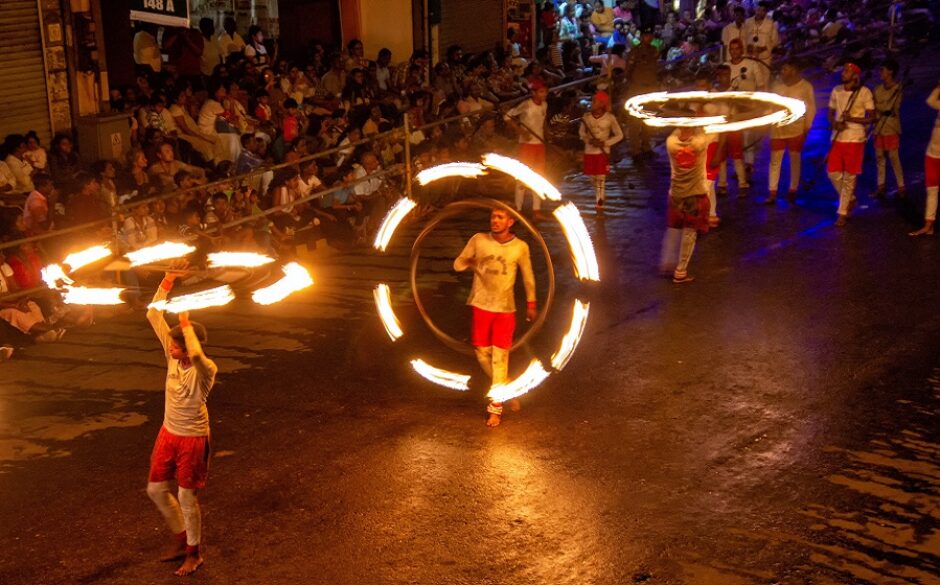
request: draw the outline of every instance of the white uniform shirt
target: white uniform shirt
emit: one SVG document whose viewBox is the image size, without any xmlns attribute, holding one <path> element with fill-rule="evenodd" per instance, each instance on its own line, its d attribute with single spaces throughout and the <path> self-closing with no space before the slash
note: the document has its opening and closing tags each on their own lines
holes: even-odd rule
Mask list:
<svg viewBox="0 0 940 585">
<path fill-rule="evenodd" d="M 185 343 L 192 365 L 185 369 L 179 361 L 170 357 L 169 351 L 171 340 L 170 329 L 161 312 L 151 308 L 147 313 L 147 317 L 163 347 L 168 368 L 165 386 L 165 414 L 163 426 L 172 434 L 180 436 L 209 436 L 209 419 L 206 400 L 214 384 L 218 369 L 215 363 L 204 355 L 200 344 L 191 326 L 183 329 Z M 168 292 L 160 285 L 153 299 L 154 302 L 166 299 Z"/>
<path fill-rule="evenodd" d="M 815 91 L 811 84 L 806 79 L 802 79 L 792 86 L 778 81 L 773 87 L 773 92 L 785 97 L 795 98 L 803 101 L 806 106 L 806 113 L 801 119 L 785 126 L 771 126 L 771 138 L 783 139 L 788 138 L 794 138 L 809 132 L 816 114 Z"/>
<path fill-rule="evenodd" d="M 768 82 L 768 69 L 760 62 L 754 59 L 747 58 L 743 58 L 736 64 L 729 60 L 724 63 L 730 68 L 731 74 L 731 90 L 738 91 L 756 91 L 766 89 Z"/>
<path fill-rule="evenodd" d="M 739 27 L 736 22 L 731 22 L 722 29 L 721 42 L 726 52 L 730 43 L 730 42 L 736 39 L 740 39 L 744 47 L 748 44 L 744 35 L 745 33 L 745 25 L 746 23 Z"/>
<path fill-rule="evenodd" d="M 940 158 L 940 87 L 936 87 L 930 94 L 927 99 L 927 105 L 933 109 L 938 110 L 938 114 L 936 118 L 930 140 L 927 146 L 926 155 L 935 158 Z"/>
<path fill-rule="evenodd" d="M 623 133 L 615 116 L 609 112 L 605 112 L 601 117 L 597 118 L 591 112 L 587 112 L 582 118 L 582 122 L 578 129 L 581 140 L 585 143 L 584 153 L 590 155 L 594 154 L 609 153 L 610 147 L 619 142 L 623 139 Z M 605 145 L 602 149 L 591 144 L 591 138 L 603 141 Z"/>
<path fill-rule="evenodd" d="M 528 302 L 535 302 L 535 279 L 531 264 L 529 248 L 527 244 L 515 237 L 504 243 L 497 242 L 490 233 L 478 233 L 473 236 L 459 256 L 454 260 L 454 270 L 461 272 L 470 267 L 468 260 L 476 259 L 472 288 L 467 304 L 486 311 L 501 313 L 515 312 L 514 288 L 517 269 L 521 271 Z"/>
<path fill-rule="evenodd" d="M 218 37 L 220 51 L 223 62 L 231 53 L 240 53 L 244 51 L 246 44 L 240 35 L 236 32 L 232 35 L 230 35 L 226 32 L 223 31 Z"/>
<path fill-rule="evenodd" d="M 540 105 L 536 105 L 530 98 L 516 106 L 507 113 L 505 117 L 507 120 L 512 118 L 524 125 L 524 129 L 529 133 L 521 132 L 518 140 L 520 144 L 543 144 L 544 133 L 544 129 L 547 113 L 547 104 L 545 101 Z"/>
<path fill-rule="evenodd" d="M 18 158 L 11 154 L 6 157 L 5 162 L 7 166 L 16 180 L 16 184 L 13 191 L 25 193 L 31 192 L 34 188 L 31 177 L 33 173 L 33 169 L 29 162 Z"/>
<path fill-rule="evenodd" d="M 755 51 L 751 56 L 769 64 L 772 50 L 779 44 L 779 33 L 776 23 L 768 16 L 767 15 L 759 24 L 754 16 L 746 20 L 744 26 L 744 36 L 743 40 L 745 48 L 749 46 L 755 47 Z M 759 46 L 765 47 L 765 50 L 757 52 L 756 49 Z"/>
<path fill-rule="evenodd" d="M 846 90 L 844 85 L 840 84 L 832 91 L 829 102 L 829 108 L 835 111 L 835 120 L 840 122 L 848 105 L 852 101 L 852 106 L 847 116 L 861 118 L 865 116 L 866 111 L 874 110 L 874 102 L 872 92 L 865 86 L 859 87 L 857 97 L 853 98 L 854 90 Z M 833 132 L 833 138 L 841 142 L 865 142 L 867 137 L 866 132 L 866 126 L 850 121 L 842 132 Z"/>
</svg>

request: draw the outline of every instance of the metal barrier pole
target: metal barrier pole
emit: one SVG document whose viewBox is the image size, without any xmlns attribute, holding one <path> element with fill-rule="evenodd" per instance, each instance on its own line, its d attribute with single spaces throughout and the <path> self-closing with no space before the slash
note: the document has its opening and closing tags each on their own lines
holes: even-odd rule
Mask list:
<svg viewBox="0 0 940 585">
<path fill-rule="evenodd" d="M 409 114 L 406 112 L 403 117 L 404 125 L 404 154 L 405 176 L 405 185 L 407 197 L 413 200 L 412 183 L 412 166 L 411 153 L 410 134 L 411 134 L 409 118 Z"/>
</svg>

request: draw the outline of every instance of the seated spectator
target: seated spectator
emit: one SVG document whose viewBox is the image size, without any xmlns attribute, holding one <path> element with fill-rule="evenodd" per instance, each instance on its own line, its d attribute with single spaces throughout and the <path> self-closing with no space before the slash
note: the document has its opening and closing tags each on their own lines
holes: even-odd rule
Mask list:
<svg viewBox="0 0 940 585">
<path fill-rule="evenodd" d="M 178 90 L 170 95 L 172 103 L 168 111 L 176 137 L 186 142 L 207 162 L 215 164 L 223 160 L 223 154 L 219 140 L 213 135 L 204 133 L 188 111 L 189 92 L 185 90 Z"/>
<path fill-rule="evenodd" d="M 297 102 L 293 98 L 288 98 L 284 103 L 285 112 L 281 124 L 281 133 L 285 143 L 291 143 L 299 137 L 304 134 L 305 130 Z"/>
<path fill-rule="evenodd" d="M 606 8 L 603 0 L 596 0 L 594 3 L 594 10 L 591 16 L 591 20 L 594 30 L 594 40 L 602 45 L 606 45 L 610 39 L 614 31 L 614 15 L 612 10 Z"/>
<path fill-rule="evenodd" d="M 154 245 L 159 242 L 159 230 L 157 224 L 150 215 L 150 206 L 144 202 L 134 207 L 132 213 L 124 222 L 121 233 L 128 250 L 135 250 Z"/>
<path fill-rule="evenodd" d="M 89 223 L 108 218 L 110 214 L 109 210 L 103 205 L 99 197 L 100 184 L 94 175 L 86 171 L 79 171 L 74 180 L 74 192 L 68 200 L 66 216 L 68 223 L 74 226 Z"/>
<path fill-rule="evenodd" d="M 389 124 L 389 121 L 384 118 L 381 106 L 375 104 L 370 109 L 370 116 L 363 125 L 362 133 L 365 138 L 380 133 L 380 127 L 384 124 Z"/>
<path fill-rule="evenodd" d="M 98 180 L 100 188 L 99 198 L 104 206 L 110 209 L 118 204 L 117 172 L 114 163 L 108 160 L 101 160 L 95 162 L 92 166 L 92 170 Z"/>
<path fill-rule="evenodd" d="M 17 290 L 27 290 L 42 287 L 43 283 L 41 276 L 41 270 L 45 264 L 35 244 L 28 242 L 11 249 L 6 261 L 13 273 L 13 281 Z"/>
<path fill-rule="evenodd" d="M 119 175 L 117 183 L 120 203 L 137 196 L 150 196 L 155 190 L 155 185 L 151 183 L 150 176 L 148 172 L 148 160 L 142 149 L 135 147 L 128 152 L 127 159 L 127 169 Z"/>
<path fill-rule="evenodd" d="M 227 111 L 223 105 L 227 95 L 227 91 L 224 83 L 218 82 L 210 88 L 209 97 L 204 103 L 199 113 L 198 122 L 199 131 L 203 134 L 221 142 L 220 159 L 234 162 L 237 158 L 240 151 L 240 134 L 235 127 L 233 114 Z"/>
<path fill-rule="evenodd" d="M 162 144 L 157 152 L 157 161 L 151 165 L 148 171 L 152 181 L 163 190 L 174 187 L 174 180 L 177 173 L 184 171 L 195 177 L 197 184 L 203 184 L 207 181 L 203 169 L 177 161 L 175 155 L 172 145 L 165 143 Z"/>
<path fill-rule="evenodd" d="M 25 136 L 27 143 L 27 149 L 24 156 L 36 172 L 48 172 L 48 154 L 44 148 L 42 148 L 38 135 L 35 131 L 31 130 Z"/>
<path fill-rule="evenodd" d="M 16 182 L 13 191 L 17 193 L 30 193 L 34 188 L 32 181 L 33 168 L 26 159 L 25 156 L 27 150 L 25 137 L 18 134 L 11 134 L 6 137 L 3 148 L 6 155 L 4 161 Z"/>
<path fill-rule="evenodd" d="M 235 174 L 240 175 L 249 173 L 264 164 L 264 160 L 259 153 L 263 151 L 264 145 L 264 141 L 252 134 L 246 133 L 241 136 L 242 150 L 235 167 Z"/>
<path fill-rule="evenodd" d="M 22 215 L 28 235 L 37 235 L 53 229 L 53 220 L 52 209 L 54 205 L 55 187 L 51 176 L 45 173 L 39 173 L 34 176 L 33 181 L 35 188 L 26 199 Z"/>
<path fill-rule="evenodd" d="M 56 184 L 65 186 L 69 183 L 77 172 L 82 168 L 77 154 L 74 149 L 73 144 L 70 138 L 63 134 L 56 134 L 51 144 L 52 148 L 49 154 L 49 170 Z"/>
</svg>

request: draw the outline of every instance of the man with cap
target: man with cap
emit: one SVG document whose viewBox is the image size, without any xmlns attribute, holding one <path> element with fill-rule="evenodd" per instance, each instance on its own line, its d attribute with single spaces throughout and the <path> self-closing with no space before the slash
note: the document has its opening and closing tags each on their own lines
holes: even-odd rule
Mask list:
<svg viewBox="0 0 940 585">
<path fill-rule="evenodd" d="M 600 91 L 594 95 L 591 110 L 582 117 L 579 129 L 579 135 L 584 144 L 583 173 L 591 178 L 595 191 L 596 205 L 598 209 L 603 209 L 605 202 L 605 189 L 606 177 L 609 171 L 609 156 L 610 148 L 623 139 L 623 134 L 617 119 L 610 112 L 610 97 L 606 92 Z"/>
<path fill-rule="evenodd" d="M 519 160 L 540 174 L 544 173 L 546 156 L 545 133 L 547 114 L 547 102 L 548 90 L 543 81 L 537 78 L 530 81 L 531 97 L 516 106 L 506 113 L 505 119 L 509 126 L 517 132 L 519 145 Z M 515 189 L 515 205 L 520 212 L 523 208 L 526 188 L 521 183 L 517 183 Z M 533 196 L 533 210 L 535 219 L 546 219 L 541 212 L 541 202 L 538 196 Z"/>
<path fill-rule="evenodd" d="M 827 171 L 830 179 L 839 197 L 837 226 L 844 226 L 854 198 L 857 176 L 861 174 L 864 155 L 864 148 L 867 137 L 866 127 L 872 122 L 875 108 L 872 92 L 860 82 L 861 70 L 856 64 L 849 62 L 844 65 L 841 77 L 842 83 L 834 88 L 830 96 L 828 118 L 833 131 L 831 148 L 828 155 Z"/>
<path fill-rule="evenodd" d="M 652 44 L 654 37 L 652 26 L 643 25 L 640 38 L 640 44 L 633 48 L 627 56 L 624 74 L 625 84 L 628 93 L 627 98 L 659 90 L 658 76 L 659 60 L 659 50 Z M 639 118 L 629 116 L 627 120 L 631 154 L 635 160 L 652 155 L 652 151 L 649 141 L 648 129 Z"/>
<path fill-rule="evenodd" d="M 210 451 L 209 438 L 209 419 L 206 400 L 214 384 L 218 368 L 203 352 L 202 345 L 206 340 L 206 329 L 200 324 L 189 320 L 188 312 L 179 313 L 180 324 L 170 329 L 161 310 L 151 307 L 146 316 L 162 345 L 168 368 L 165 386 L 165 417 L 152 451 L 147 492 L 166 521 L 174 537 L 172 547 L 160 560 L 165 561 L 184 560 L 175 573 L 180 576 L 193 574 L 204 562 L 199 549 L 201 538 L 201 514 L 197 494 L 206 484 Z M 177 273 L 167 272 L 156 292 L 153 302 L 165 300 L 173 286 Z M 169 481 L 174 478 L 178 486 L 178 498 L 171 493 Z"/>
</svg>

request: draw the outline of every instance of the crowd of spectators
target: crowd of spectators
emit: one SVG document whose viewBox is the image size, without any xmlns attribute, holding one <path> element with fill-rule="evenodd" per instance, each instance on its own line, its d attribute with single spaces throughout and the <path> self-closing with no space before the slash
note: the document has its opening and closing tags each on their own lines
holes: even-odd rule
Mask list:
<svg viewBox="0 0 940 585">
<path fill-rule="evenodd" d="M 300 246 L 344 248 L 364 243 L 402 187 L 402 173 L 381 173 L 402 163 L 408 140 L 414 168 L 471 158 L 485 151 L 512 151 L 514 142 L 501 127 L 500 104 L 526 96 L 534 79 L 550 87 L 599 74 L 611 91 L 630 82 L 631 53 L 650 32 L 662 67 L 661 85 L 689 83 L 698 71 L 723 59 L 722 43 L 739 36 L 752 57 L 768 61 L 814 45 L 839 44 L 888 26 L 887 7 L 881 19 L 862 3 L 790 0 L 740 4 L 723 0 L 681 1 L 676 10 L 662 11 L 657 0 L 618 0 L 612 8 L 600 0 L 541 3 L 535 52 L 517 44 L 513 28 L 493 50 L 468 55 L 460 46 L 449 46 L 435 65 L 421 48 L 404 60 L 385 48 L 376 51 L 355 39 L 338 48 L 312 42 L 304 59 L 280 59 L 277 44 L 268 41 L 259 27 L 251 26 L 243 37 L 230 18 L 218 33 L 211 19 L 202 19 L 196 29 L 162 29 L 140 22 L 134 35 L 135 84 L 110 91 L 111 109 L 128 113 L 132 147 L 124 159 L 83 164 L 70 135 L 59 134 L 46 146 L 33 131 L 4 138 L 0 160 L 0 244 L 84 224 L 94 224 L 64 237 L 0 249 L 0 346 L 16 333 L 45 341 L 59 339 L 62 319 L 80 322 L 88 315 L 69 314 L 53 296 L 41 294 L 3 302 L 3 295 L 40 286 L 39 268 L 66 248 L 112 239 L 122 252 L 170 239 L 194 242 L 202 252 L 217 248 L 258 250 L 281 256 L 292 256 Z M 551 137 L 563 137 L 578 118 L 579 89 L 555 98 Z M 445 185 L 421 192 L 425 210 L 459 194 L 459 186 Z M 427 128 L 421 127 L 444 118 L 457 120 Z"/>
</svg>

